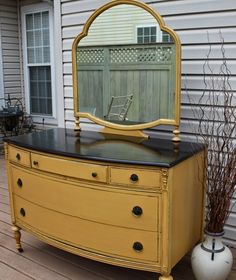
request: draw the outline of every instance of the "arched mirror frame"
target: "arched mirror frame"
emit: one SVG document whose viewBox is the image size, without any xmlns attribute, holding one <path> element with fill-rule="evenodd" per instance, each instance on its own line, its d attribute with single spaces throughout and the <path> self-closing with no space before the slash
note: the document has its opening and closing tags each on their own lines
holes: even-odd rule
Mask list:
<svg viewBox="0 0 236 280">
<path fill-rule="evenodd" d="M 122 133 L 118 131 L 123 131 L 126 135 L 130 130 L 130 136 L 135 131 L 139 131 L 142 136 L 142 130 L 146 129 L 160 125 L 170 125 L 175 127 L 173 132 L 175 136 L 171 139 L 176 142 L 180 141 L 179 135 L 180 133 L 179 129 L 180 119 L 180 93 L 181 59 L 181 44 L 178 35 L 170 28 L 166 26 L 161 16 L 152 8 L 146 4 L 135 0 L 114 0 L 102 6 L 95 11 L 89 18 L 85 24 L 83 30 L 75 39 L 73 43 L 72 50 L 73 91 L 74 107 L 74 111 L 75 123 L 76 125 L 75 130 L 80 130 L 80 118 L 87 118 L 96 123 L 105 127 L 110 131 L 115 130 L 118 135 Z M 110 122 L 103 120 L 92 115 L 88 113 L 78 111 L 78 88 L 77 65 L 77 49 L 78 45 L 82 38 L 86 37 L 88 33 L 90 27 L 96 18 L 105 11 L 113 7 L 121 4 L 134 5 L 139 7 L 145 10 L 151 14 L 157 21 L 160 26 L 160 29 L 170 34 L 172 37 L 175 44 L 176 50 L 175 92 L 175 119 L 159 119 L 146 123 L 131 125 L 123 125 Z"/>
</svg>

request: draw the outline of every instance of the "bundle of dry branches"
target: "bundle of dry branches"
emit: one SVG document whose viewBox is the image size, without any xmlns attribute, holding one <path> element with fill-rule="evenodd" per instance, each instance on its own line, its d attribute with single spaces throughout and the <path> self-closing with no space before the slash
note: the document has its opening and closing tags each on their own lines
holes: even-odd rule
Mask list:
<svg viewBox="0 0 236 280">
<path fill-rule="evenodd" d="M 217 233 L 222 232 L 226 221 L 229 215 L 231 206 L 231 200 L 235 191 L 236 179 L 236 92 L 232 90 L 230 82 L 231 73 L 227 64 L 227 60 L 225 52 L 223 37 L 220 32 L 221 44 L 221 53 L 222 57 L 220 61 L 220 70 L 215 74 L 211 65 L 211 57 L 212 49 L 211 44 L 203 67 L 204 89 L 197 105 L 197 118 L 199 119 L 198 134 L 199 136 L 207 146 L 208 150 L 208 163 L 206 169 L 207 205 L 206 222 L 205 229 L 209 232 Z"/>
</svg>

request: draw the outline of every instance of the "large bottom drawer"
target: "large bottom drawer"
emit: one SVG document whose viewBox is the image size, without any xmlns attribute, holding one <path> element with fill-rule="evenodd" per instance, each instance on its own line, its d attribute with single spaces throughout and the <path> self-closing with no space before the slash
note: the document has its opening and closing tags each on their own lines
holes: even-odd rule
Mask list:
<svg viewBox="0 0 236 280">
<path fill-rule="evenodd" d="M 138 230 L 106 225 L 81 219 L 79 218 L 67 215 L 51 210 L 42 207 L 27 201 L 15 195 L 14 196 L 14 200 L 16 220 L 22 224 L 29 225 L 38 231 L 53 238 L 87 250 L 108 255 L 126 258 L 138 259 L 143 261 L 154 262 L 158 262 L 158 238 L 157 233 L 153 232 Z"/>
</svg>

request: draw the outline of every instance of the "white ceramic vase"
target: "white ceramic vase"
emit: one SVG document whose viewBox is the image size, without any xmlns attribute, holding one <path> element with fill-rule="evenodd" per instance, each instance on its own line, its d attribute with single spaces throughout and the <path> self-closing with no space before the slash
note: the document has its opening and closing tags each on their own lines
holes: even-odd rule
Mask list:
<svg viewBox="0 0 236 280">
<path fill-rule="evenodd" d="M 231 270 L 233 261 L 233 257 L 231 252 L 229 248 L 222 243 L 222 237 L 224 233 L 214 234 L 208 233 L 210 232 L 205 232 L 205 241 L 202 243 L 197 245 L 192 252 L 191 261 L 193 272 L 197 280 L 225 280 L 229 274 Z"/>
</svg>

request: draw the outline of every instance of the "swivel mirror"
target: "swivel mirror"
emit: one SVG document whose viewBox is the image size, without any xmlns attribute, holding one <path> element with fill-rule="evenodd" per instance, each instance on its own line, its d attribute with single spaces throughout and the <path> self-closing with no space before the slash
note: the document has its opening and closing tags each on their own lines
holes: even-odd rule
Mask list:
<svg viewBox="0 0 236 280">
<path fill-rule="evenodd" d="M 179 141 L 180 73 L 180 44 L 176 33 L 165 25 L 160 15 L 147 5 L 137 1 L 125 0 L 117 0 L 104 5 L 92 14 L 86 23 L 82 32 L 75 39 L 73 45 L 73 79 L 74 101 L 74 110 L 76 121 L 76 130 L 80 129 L 79 124 L 81 116 L 87 118 L 118 133 L 134 135 L 141 130 L 163 124 L 175 126 L 173 141 Z"/>
</svg>

